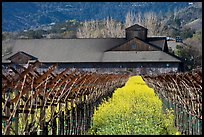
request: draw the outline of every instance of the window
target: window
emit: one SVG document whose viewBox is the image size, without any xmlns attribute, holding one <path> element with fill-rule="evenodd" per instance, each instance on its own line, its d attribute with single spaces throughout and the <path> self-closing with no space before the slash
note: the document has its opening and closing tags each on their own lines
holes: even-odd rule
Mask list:
<svg viewBox="0 0 204 137">
<path fill-rule="evenodd" d="M 182 44 L 182 38 L 179 36 L 176 37 L 176 42 L 181 42 Z"/>
<path fill-rule="evenodd" d="M 136 49 L 136 45 L 134 44 L 132 44 L 131 47 L 131 49 Z"/>
</svg>

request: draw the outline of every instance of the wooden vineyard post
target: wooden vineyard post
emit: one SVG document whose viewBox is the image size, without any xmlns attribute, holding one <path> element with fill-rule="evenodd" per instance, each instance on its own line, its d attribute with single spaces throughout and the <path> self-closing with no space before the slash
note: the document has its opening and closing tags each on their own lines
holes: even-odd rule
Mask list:
<svg viewBox="0 0 204 137">
<path fill-rule="evenodd" d="M 24 134 L 27 135 L 28 135 L 27 127 L 28 125 L 28 121 L 29 123 L 28 119 L 28 115 L 29 111 L 28 113 L 24 113 L 24 119 L 25 123 L 23 124 L 25 124 L 25 128 L 23 129 L 25 129 Z M 25 97 L 28 98 L 29 90 L 28 92 L 27 90 L 28 93 L 25 94 Z M 28 107 L 26 103 L 25 106 L 26 104 L 25 109 L 28 110 Z M 29 101 L 28 105 L 30 103 Z M 30 112 L 32 110 L 31 108 Z"/>
<path fill-rule="evenodd" d="M 179 110 L 180 108 L 179 113 L 180 117 L 179 115 L 180 123 L 180 130 L 185 134 L 189 134 L 187 133 L 188 131 L 188 124 L 187 126 L 188 120 L 188 116 L 186 112 L 186 110 L 184 110 L 184 103 L 183 105 L 180 101 L 180 106 Z"/>
<path fill-rule="evenodd" d="M 66 112 L 67 118 L 66 122 L 67 120 L 67 131 L 66 129 L 67 135 L 70 135 L 71 125 L 71 112 L 70 114 L 71 110 L 68 109 L 72 107 L 70 106 L 68 106 L 68 102 L 66 102 L 67 104 L 67 108 L 66 106 L 67 111 Z"/>
<path fill-rule="evenodd" d="M 188 117 L 189 121 L 189 135 L 193 135 L 193 120 L 194 122 L 193 117 L 190 113 Z M 190 110 L 189 109 L 189 111 L 190 111 Z"/>
<path fill-rule="evenodd" d="M 72 102 L 71 104 L 72 101 L 71 99 L 70 106 L 71 107 L 67 107 L 71 109 L 70 110 L 69 109 L 67 113 L 68 115 L 68 135 L 71 135 L 72 131 L 71 133 L 72 127 Z"/>
<path fill-rule="evenodd" d="M 89 112 L 89 106 L 88 102 L 89 104 L 88 97 L 86 94 L 85 99 L 86 100 L 85 107 L 85 118 L 84 122 L 85 121 L 84 127 L 85 133 L 88 128 L 88 124 Z"/>
<path fill-rule="evenodd" d="M 57 112 L 55 110 L 55 113 L 53 121 L 53 133 L 52 131 L 53 134 L 51 135 L 57 135 L 57 119 L 56 121 L 57 117 Z"/>
<path fill-rule="evenodd" d="M 200 119 L 199 114 L 200 116 L 199 107 L 199 103 L 201 102 L 199 102 L 196 104 L 197 108 L 197 112 L 198 116 L 196 121 L 196 125 L 197 129 L 196 131 L 197 135 L 200 135 Z M 196 96 L 199 97 L 199 95 Z M 199 98 L 198 97 L 198 99 L 199 99 Z M 201 134 L 202 134 L 202 133 L 201 132 Z"/>
<path fill-rule="evenodd" d="M 72 135 L 73 129 L 73 113 L 72 115 L 73 111 L 73 107 L 71 103 L 70 116 L 70 122 L 69 126 L 70 124 L 69 129 L 69 135 Z"/>
<path fill-rule="evenodd" d="M 66 129 L 67 134 L 65 135 L 70 135 L 70 131 L 71 129 L 70 124 L 71 120 L 70 122 L 71 117 L 70 114 L 70 110 L 67 110 L 67 121 L 66 119 L 67 123 L 67 131 Z"/>
<path fill-rule="evenodd" d="M 89 127 L 89 123 L 90 119 L 89 121 L 90 115 L 90 102 L 89 100 L 86 107 L 87 113 L 86 126 L 86 131 Z M 89 99 L 88 96 L 87 99 Z"/>
<path fill-rule="evenodd" d="M 68 103 L 71 101 L 67 101 L 67 113 L 66 111 L 67 115 L 67 135 L 70 135 L 71 125 L 71 108 L 70 110 L 71 106 L 71 103 Z M 69 107 L 69 105 L 70 105 L 70 106 Z"/>
<path fill-rule="evenodd" d="M 18 135 L 18 125 L 19 119 L 19 115 L 18 111 L 16 111 L 16 113 L 14 117 L 16 118 L 16 122 L 15 120 L 14 124 L 15 128 L 14 126 L 15 130 L 14 128 L 15 131 L 15 135 Z M 14 93 L 16 96 L 18 93 L 16 89 Z M 17 106 L 17 110 L 19 109 L 19 103 Z M 14 111 L 14 108 L 13 109 Z"/>
<path fill-rule="evenodd" d="M 177 129 L 177 113 L 176 106 L 177 102 L 176 104 L 175 99 L 174 97 L 174 124 Z"/>
<path fill-rule="evenodd" d="M 72 98 L 71 103 L 71 116 L 70 129 L 70 134 L 73 135 L 74 133 L 74 124 L 75 126 L 74 121 L 74 100 Z"/>
<path fill-rule="evenodd" d="M 168 95 L 169 91 L 165 91 L 166 93 L 165 97 L 166 101 L 166 109 L 170 109 L 169 96 Z M 166 90 L 166 89 L 165 88 L 165 90 Z"/>
<path fill-rule="evenodd" d="M 178 109 L 177 102 L 175 102 L 175 125 L 177 128 L 178 130 Z"/>
<path fill-rule="evenodd" d="M 196 135 L 197 131 L 197 119 L 195 115 L 192 115 L 192 135 Z M 194 105 L 193 103 L 192 106 Z M 196 108 L 195 106 L 194 108 Z"/>
<path fill-rule="evenodd" d="M 175 120 L 174 121 L 176 129 L 178 124 L 177 121 L 177 112 L 178 114 L 177 109 L 177 105 L 176 94 L 176 90 L 174 86 L 172 84 L 173 88 L 173 97 L 174 111 L 174 115 L 175 119 L 174 117 Z"/>
<path fill-rule="evenodd" d="M 68 128 L 68 103 L 69 102 L 65 101 L 65 135 L 69 135 L 67 134 Z"/>
<path fill-rule="evenodd" d="M 10 123 L 11 121 L 6 120 L 6 128 L 8 125 L 8 128 L 5 133 L 5 135 L 9 135 L 10 133 Z M 5 113 L 7 117 L 10 117 L 10 104 L 8 104 L 8 106 L 6 108 Z M 8 98 L 8 103 L 10 100 L 10 90 L 9 90 L 4 94 L 6 95 L 5 98 Z"/>
<path fill-rule="evenodd" d="M 78 118 L 78 134 L 81 135 L 82 133 L 82 126 L 83 122 L 82 124 L 83 116 L 83 112 L 82 114 L 83 110 L 83 106 L 82 103 L 83 105 L 82 95 L 79 99 L 80 104 L 79 102 L 80 106 L 78 108 L 78 113 L 79 111 Z"/>
<path fill-rule="evenodd" d="M 186 118 L 184 118 L 184 122 L 182 123 L 187 123 L 186 130 L 186 135 L 190 135 L 191 133 L 191 115 L 189 114 L 189 110 L 186 110 Z M 190 105 L 189 108 L 191 108 Z"/>
<path fill-rule="evenodd" d="M 48 128 L 49 122 L 45 122 L 43 131 L 43 135 L 48 135 Z"/>
<path fill-rule="evenodd" d="M 79 105 L 77 105 L 77 110 L 76 108 L 77 114 L 77 120 L 76 118 L 77 122 L 76 120 L 77 125 L 76 129 L 77 127 L 77 135 L 80 135 L 81 119 L 80 120 L 81 114 L 80 102 Z M 80 99 L 81 98 L 76 99 L 78 100 L 79 103 L 80 101 Z"/>
<path fill-rule="evenodd" d="M 202 131 L 201 126 L 203 125 L 200 125 L 200 120 L 202 123 L 202 119 L 201 121 L 198 117 L 197 120 L 197 128 L 198 126 L 197 131 L 198 135 L 202 134 Z M 199 106 L 200 108 L 200 104 L 199 97 L 200 99 L 199 94 L 197 94 L 196 97 L 197 97 L 196 100 L 198 101 L 197 106 L 197 111 L 198 113 L 196 114 L 200 115 Z M 202 97 L 201 96 L 201 98 L 202 98 Z"/>
<path fill-rule="evenodd" d="M 182 132 L 184 131 L 181 131 L 182 129 L 181 124 L 182 126 L 181 122 L 182 124 L 181 117 L 181 111 L 180 106 L 181 108 L 181 103 L 178 101 L 180 100 L 178 100 L 177 111 L 178 117 L 177 115 L 178 121 L 178 126 L 180 131 Z M 178 98 L 178 97 L 177 95 L 177 100 Z"/>
<path fill-rule="evenodd" d="M 56 127 L 57 129 L 56 124 L 56 117 L 55 106 L 53 105 L 51 105 L 51 135 L 56 135 Z"/>
<path fill-rule="evenodd" d="M 60 119 L 61 107 L 61 103 L 59 103 L 59 106 L 57 114 L 58 112 L 58 121 L 57 125 L 58 129 L 58 135 L 62 134 L 61 133 L 61 129 L 59 128 L 61 128 L 61 124 L 59 123 L 61 123 Z"/>
<path fill-rule="evenodd" d="M 86 111 L 87 111 L 86 108 L 86 95 L 84 95 L 83 98 L 84 102 L 83 103 L 83 125 L 82 126 L 83 130 L 83 134 L 85 134 L 85 133 L 86 127 L 85 129 L 86 121 L 86 116 L 87 118 Z"/>
<path fill-rule="evenodd" d="M 185 112 L 183 110 L 183 105 L 182 107 L 183 103 L 182 105 L 180 101 L 179 113 L 180 111 L 180 117 L 179 115 L 180 119 L 179 117 L 180 121 L 181 130 L 185 135 L 185 130 L 186 132 L 185 127 L 186 126 L 188 125 L 184 125 L 184 114 Z"/>
<path fill-rule="evenodd" d="M 88 105 L 88 112 L 89 110 L 88 117 L 88 128 L 90 128 L 91 124 L 90 126 L 91 122 L 92 110 L 92 105 L 91 101 L 90 101 Z M 88 99 L 91 100 L 90 96 L 89 97 Z"/>
<path fill-rule="evenodd" d="M 31 99 L 32 104 L 31 102 L 32 106 L 31 107 L 33 110 L 33 106 L 36 106 L 34 104 L 36 103 L 35 99 Z M 34 113 L 32 113 L 31 116 L 31 123 L 34 123 Z M 31 91 L 32 96 L 34 92 L 35 91 Z M 30 132 L 29 130 L 29 134 L 33 134 Z M 36 111 L 35 113 L 37 113 Z M 31 130 L 31 129 L 30 128 L 30 130 Z"/>
<path fill-rule="evenodd" d="M 77 135 L 77 104 L 76 103 L 77 99 L 73 99 L 75 100 L 75 105 L 73 113 L 74 111 L 74 121 L 73 126 L 74 124 L 73 128 L 74 126 L 74 135 Z"/>
<path fill-rule="evenodd" d="M 199 135 L 199 123 L 198 125 L 199 121 L 199 120 L 196 116 L 195 123 L 195 135 Z"/>
<path fill-rule="evenodd" d="M 78 129 L 78 115 L 77 108 L 78 110 L 78 106 L 75 102 L 75 110 L 74 108 L 75 114 L 75 135 L 77 135 Z M 75 101 L 76 103 L 78 100 L 78 98 L 76 98 Z"/>
<path fill-rule="evenodd" d="M 34 119 L 36 119 L 35 114 L 37 115 L 38 111 L 37 107 L 38 105 L 38 98 L 32 98 L 34 97 L 30 98 L 33 100 L 31 100 L 33 103 L 34 108 L 36 108 L 36 109 L 35 113 L 31 114 L 31 121 L 33 124 L 34 127 L 36 122 L 38 122 Z M 38 133 L 37 129 L 31 132 L 30 131 L 30 135 L 37 135 Z M 36 91 L 35 92 L 35 88 L 33 88 L 32 93 L 32 95 L 34 95 Z"/>
<path fill-rule="evenodd" d="M 74 98 L 73 100 L 74 105 L 73 110 L 73 114 L 72 112 L 73 118 L 73 126 L 72 124 L 73 128 L 73 135 L 76 135 L 76 117 L 77 119 L 76 112 L 76 103 Z"/>
<path fill-rule="evenodd" d="M 179 110 L 179 115 L 180 113 L 179 117 L 180 129 L 183 135 L 184 133 L 185 135 L 185 125 L 182 123 L 184 123 L 184 119 L 183 115 L 184 117 L 184 112 L 182 106 L 183 105 L 180 101 Z"/>
<path fill-rule="evenodd" d="M 60 135 L 64 135 L 64 111 L 61 110 L 59 114 L 60 114 L 59 118 L 60 124 L 59 129 L 60 127 Z"/>
<path fill-rule="evenodd" d="M 50 123 L 46 122 L 46 107 L 44 107 L 42 111 L 43 111 L 44 115 L 43 120 L 43 135 L 48 135 L 48 124 Z M 44 103 L 44 102 L 43 101 L 43 103 Z M 42 107 L 43 107 L 43 106 L 42 105 Z"/>
<path fill-rule="evenodd" d="M 189 118 L 188 120 L 189 117 L 187 112 L 188 111 L 184 109 L 184 104 L 182 104 L 180 110 L 180 112 L 182 112 L 180 117 L 181 121 L 180 120 L 181 124 L 181 129 L 184 134 L 187 135 L 189 134 L 188 124 Z"/>
<path fill-rule="evenodd" d="M 192 135 L 196 134 L 196 117 L 194 116 L 192 116 Z"/>
<path fill-rule="evenodd" d="M 82 98 L 80 97 L 77 99 L 79 103 L 77 105 L 77 135 L 80 135 L 81 134 L 82 120 L 82 113 L 81 115 L 82 111 Z"/>
<path fill-rule="evenodd" d="M 189 118 L 187 111 L 186 113 L 185 122 L 186 123 L 185 130 L 185 135 L 189 135 L 189 122 L 188 124 L 189 120 L 188 118 Z"/>
<path fill-rule="evenodd" d="M 91 120 L 92 120 L 93 112 L 94 114 L 94 109 L 96 102 L 96 100 L 94 100 L 91 104 L 91 108 L 90 121 L 90 127 L 92 127 L 92 123 L 93 124 Z M 95 91 L 93 97 L 97 96 L 98 92 L 95 93 Z M 100 90 L 99 88 L 98 90 Z"/>
<path fill-rule="evenodd" d="M 45 118 L 44 120 L 45 116 L 45 110 L 43 109 L 44 99 L 40 99 L 40 121 L 39 119 L 40 123 L 40 128 L 39 135 L 43 135 L 43 131 L 45 124 Z"/>
<path fill-rule="evenodd" d="M 81 97 L 77 98 L 76 97 L 76 101 L 79 103 L 76 105 L 75 112 L 76 110 L 75 116 L 76 114 L 76 135 L 80 135 L 81 131 L 81 112 L 82 110 L 81 105 L 81 101 L 82 101 Z"/>
<path fill-rule="evenodd" d="M 192 135 L 192 118 L 191 114 L 188 114 L 188 120 L 189 122 L 188 123 L 189 135 Z"/>
<path fill-rule="evenodd" d="M 179 129 L 181 132 L 182 133 L 183 133 L 182 128 L 183 124 L 182 126 L 182 120 L 183 122 L 181 114 L 182 113 L 181 110 L 182 112 L 181 107 L 182 106 L 181 102 L 179 102 L 178 107 L 178 117 Z"/>
<path fill-rule="evenodd" d="M 177 121 L 177 128 L 180 132 L 181 131 L 180 124 L 181 124 L 180 121 L 180 112 L 179 108 L 180 104 L 177 96 L 179 95 L 176 95 L 176 99 L 175 97 L 177 103 L 176 106 L 176 111 L 177 115 L 176 113 L 177 117 L 176 115 L 177 119 L 176 118 Z"/>
<path fill-rule="evenodd" d="M 58 116 L 58 127 L 57 125 L 58 129 L 58 135 L 61 135 L 61 129 L 62 131 L 61 126 L 62 128 L 61 123 L 61 111 L 62 113 L 61 107 L 61 103 L 59 103 Z"/>
<path fill-rule="evenodd" d="M 15 135 L 18 135 L 18 127 L 19 115 L 18 111 L 17 111 L 14 117 L 16 118 L 14 119 L 16 119 L 14 123 L 14 126 L 15 130 L 14 128 L 15 132 Z M 17 107 L 17 109 L 18 109 L 18 108 Z"/>
<path fill-rule="evenodd" d="M 188 106 L 190 109 L 188 110 L 189 109 L 185 110 L 188 111 L 187 113 L 188 127 L 188 135 L 191 135 L 191 115 L 189 113 L 191 108 L 189 101 L 190 103 L 189 99 L 190 100 L 189 92 L 187 95 L 186 101 L 187 100 L 186 102 Z"/>
<path fill-rule="evenodd" d="M 64 111 L 65 113 L 64 109 L 61 113 L 61 123 L 62 129 L 61 134 L 64 135 L 65 135 L 64 129 L 65 131 L 65 124 L 64 126 L 65 120 L 65 115 Z M 63 105 L 64 105 L 64 104 L 63 103 Z"/>
</svg>

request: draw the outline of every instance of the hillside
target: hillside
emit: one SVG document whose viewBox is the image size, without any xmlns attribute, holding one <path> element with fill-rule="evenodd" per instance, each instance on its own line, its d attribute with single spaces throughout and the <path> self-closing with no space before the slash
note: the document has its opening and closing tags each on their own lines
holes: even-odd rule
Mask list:
<svg viewBox="0 0 204 137">
<path fill-rule="evenodd" d="M 193 30 L 198 30 L 202 28 L 202 18 L 199 18 L 192 21 L 193 22 L 188 23 L 185 25 L 183 26 L 186 28 L 191 28 Z"/>
<path fill-rule="evenodd" d="M 182 8 L 188 6 L 188 2 L 48 2 L 2 2 L 2 31 L 18 31 L 30 28 L 34 28 L 41 25 L 45 24 L 49 24 L 53 22 L 57 23 L 62 21 L 75 19 L 79 21 L 82 21 L 94 19 L 99 19 L 97 20 L 103 19 L 109 16 L 116 20 L 123 21 L 125 20 L 125 16 L 128 11 L 139 12 L 143 13 L 149 11 L 155 12 L 159 14 L 163 14 L 172 11 L 176 8 Z"/>
<path fill-rule="evenodd" d="M 192 31 L 193 33 L 198 30 L 202 29 L 202 3 L 200 2 L 196 2 L 191 5 L 188 6 L 171 12 L 172 13 L 167 16 L 164 16 L 165 27 L 164 28 L 164 33 L 166 30 L 166 34 L 170 36 L 183 35 L 180 33 L 184 33 L 181 31 Z M 185 36 L 182 38 L 186 38 Z"/>
</svg>

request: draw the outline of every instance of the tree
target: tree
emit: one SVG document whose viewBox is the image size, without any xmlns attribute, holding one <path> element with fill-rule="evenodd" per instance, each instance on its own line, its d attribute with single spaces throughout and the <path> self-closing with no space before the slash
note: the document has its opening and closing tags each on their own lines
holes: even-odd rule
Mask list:
<svg viewBox="0 0 204 137">
<path fill-rule="evenodd" d="M 160 23 L 159 23 L 157 15 L 153 12 L 146 12 L 144 15 L 144 27 L 148 28 L 149 30 L 148 31 L 148 35 L 153 36 L 154 35 L 158 35 L 159 31 L 158 33 L 158 28 L 160 27 Z"/>
<path fill-rule="evenodd" d="M 86 21 L 84 22 L 80 28 L 78 28 L 77 33 L 77 37 L 80 38 L 114 38 L 123 37 L 125 36 L 125 32 L 123 26 L 121 22 L 118 22 L 114 20 L 110 17 L 107 18 L 101 21 L 96 20 Z"/>
<path fill-rule="evenodd" d="M 13 47 L 15 42 L 15 39 L 8 38 L 10 39 L 3 40 L 2 43 L 2 56 L 7 55 L 5 54 L 11 53 Z"/>
<path fill-rule="evenodd" d="M 85 21 L 82 26 L 83 27 L 78 28 L 77 33 L 77 37 L 80 38 L 88 38 L 89 36 L 89 32 L 88 34 L 89 29 L 89 25 L 87 21 Z"/>
<path fill-rule="evenodd" d="M 2 32 L 2 56 L 3 56 L 11 52 L 13 47 L 15 43 L 15 41 L 18 36 L 18 34 L 14 32 Z"/>
<path fill-rule="evenodd" d="M 83 22 L 81 27 L 78 28 L 77 33 L 77 37 L 80 38 L 100 38 L 98 37 L 107 38 L 118 38 L 125 37 L 125 28 L 129 27 L 135 24 L 138 24 L 148 28 L 149 29 L 148 34 L 151 35 L 156 35 L 161 34 L 162 28 L 160 27 L 164 27 L 164 22 L 160 21 L 159 20 L 157 16 L 154 12 L 148 12 L 144 14 L 144 18 L 140 12 L 136 14 L 130 11 L 129 11 L 126 16 L 125 18 L 125 22 L 124 26 L 121 22 L 113 20 L 113 18 L 112 17 L 108 17 L 105 19 L 101 21 L 96 20 L 88 21 Z"/>
<path fill-rule="evenodd" d="M 152 12 L 148 12 L 144 13 L 143 17 L 142 14 L 139 12 L 136 14 L 132 12 L 129 11 L 126 16 L 125 25 L 126 28 L 131 26 L 135 24 L 138 24 L 147 28 L 148 28 L 148 35 L 152 36 L 155 35 L 161 34 L 162 29 L 157 29 L 160 28 L 162 26 L 164 26 L 164 22 L 160 21 L 157 16 L 156 13 Z"/>
<path fill-rule="evenodd" d="M 142 12 L 140 12 L 136 14 L 135 17 L 134 24 L 144 25 L 143 19 L 141 13 Z"/>
<path fill-rule="evenodd" d="M 116 25 L 116 37 L 120 38 L 125 36 L 125 30 L 121 22 L 118 22 Z"/>
<path fill-rule="evenodd" d="M 185 47 L 177 46 L 176 48 L 177 52 L 176 54 L 183 59 L 184 63 L 184 69 L 188 71 L 189 70 L 191 70 L 199 66 L 202 66 L 202 41 L 195 40 L 192 38 L 189 38 L 183 42 L 187 45 Z"/>
<path fill-rule="evenodd" d="M 134 25 L 135 15 L 136 14 L 134 14 L 130 11 L 129 11 L 126 16 L 125 19 L 125 27 L 127 28 L 133 25 Z"/>
<path fill-rule="evenodd" d="M 194 32 L 195 33 L 192 29 L 188 28 L 186 28 L 182 29 L 182 31 L 180 33 L 181 38 L 184 39 L 190 38 L 193 37 Z"/>
</svg>

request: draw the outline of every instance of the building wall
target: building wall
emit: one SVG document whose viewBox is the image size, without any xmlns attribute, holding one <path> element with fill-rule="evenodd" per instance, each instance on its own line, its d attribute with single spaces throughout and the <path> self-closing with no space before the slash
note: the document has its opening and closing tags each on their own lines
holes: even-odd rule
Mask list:
<svg viewBox="0 0 204 137">
<path fill-rule="evenodd" d="M 148 42 L 159 47 L 161 47 L 164 52 L 168 52 L 168 50 L 167 41 L 166 38 L 159 40 L 150 41 Z"/>
<path fill-rule="evenodd" d="M 136 38 L 133 39 L 129 41 L 124 44 L 123 44 L 120 46 L 113 49 L 111 50 L 114 51 L 153 51 L 158 50 L 158 49 L 154 47 L 149 45 L 150 44 L 145 43 L 142 41 Z"/>
<path fill-rule="evenodd" d="M 18 64 L 26 64 L 30 58 L 30 57 L 27 56 L 22 54 L 18 54 L 10 60 L 12 61 L 11 62 Z"/>
<path fill-rule="evenodd" d="M 151 74 L 149 75 L 156 74 L 172 72 L 176 72 L 179 71 L 179 63 L 158 63 L 151 62 L 153 63 L 81 63 L 63 64 L 58 64 L 58 68 L 61 69 L 69 67 L 72 68 L 80 68 L 83 70 L 95 72 L 113 72 L 130 71 L 137 75 L 146 74 Z"/>
<path fill-rule="evenodd" d="M 151 75 L 156 74 L 172 72 L 176 72 L 179 71 L 179 63 L 159 63 L 155 63 L 151 62 L 153 63 L 57 63 L 58 65 L 56 70 L 55 70 L 57 73 L 63 70 L 68 67 L 71 68 L 76 68 L 84 71 L 97 72 L 111 72 L 109 73 L 116 72 L 125 72 L 127 71 L 132 72 L 136 75 L 140 75 L 147 74 Z M 44 63 L 38 68 L 38 72 L 42 72 L 47 70 L 49 66 L 53 65 L 55 63 Z M 2 64 L 2 66 L 6 67 L 7 66 L 12 64 Z"/>
<path fill-rule="evenodd" d="M 145 29 L 141 29 L 143 30 L 137 30 L 133 31 L 135 30 L 127 31 L 126 29 L 126 36 L 127 40 L 129 40 L 135 37 L 137 37 L 145 41 L 147 38 L 147 30 Z"/>
</svg>

